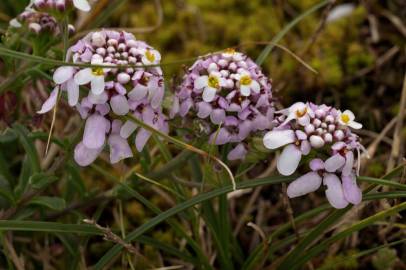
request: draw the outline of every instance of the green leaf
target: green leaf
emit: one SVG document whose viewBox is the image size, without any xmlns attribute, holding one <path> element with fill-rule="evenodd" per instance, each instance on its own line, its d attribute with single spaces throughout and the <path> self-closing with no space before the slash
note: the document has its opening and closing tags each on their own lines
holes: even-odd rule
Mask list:
<svg viewBox="0 0 406 270">
<path fill-rule="evenodd" d="M 29 179 L 29 184 L 35 189 L 42 189 L 46 187 L 54 182 L 58 180 L 59 179 L 55 176 L 47 175 L 43 173 L 35 173 L 37 174 L 33 174 Z"/>
<path fill-rule="evenodd" d="M 150 220 L 142 225 L 132 232 L 124 239 L 126 242 L 130 242 L 136 239 L 143 234 L 155 226 L 169 218 L 177 214 L 182 212 L 191 207 L 195 205 L 219 196 L 233 191 L 232 185 L 228 185 L 205 193 L 200 194 L 165 211 Z M 274 176 L 265 178 L 252 180 L 248 180 L 243 182 L 239 182 L 236 187 L 238 189 L 243 189 L 269 184 L 274 184 L 291 181 L 295 178 L 293 177 Z M 108 251 L 98 262 L 95 266 L 95 269 L 101 269 L 117 255 L 121 250 L 123 246 L 116 245 Z"/>
<path fill-rule="evenodd" d="M 274 44 L 278 43 L 295 25 L 308 16 L 324 6 L 331 2 L 331 0 L 326 0 L 314 5 L 314 6 L 298 16 L 281 30 L 271 41 L 269 45 L 267 45 L 261 53 L 256 60 L 257 65 L 262 65 L 262 64 L 265 60 L 274 47 L 275 46 Z"/>
<path fill-rule="evenodd" d="M 280 266 L 280 269 L 298 269 L 313 257 L 326 250 L 328 246 L 337 241 L 350 235 L 354 232 L 358 231 L 370 225 L 379 220 L 383 219 L 387 217 L 395 214 L 406 209 L 406 202 L 402 203 L 394 206 L 386 210 L 380 212 L 374 215 L 357 222 L 352 225 L 348 228 L 336 234 L 307 251 L 301 256 L 295 258 L 295 261 L 290 261 L 290 264 L 287 268 Z"/>
<path fill-rule="evenodd" d="M 85 224 L 65 224 L 53 222 L 29 221 L 4 220 L 3 220 L 0 220 L 0 231 L 31 231 L 38 232 L 61 233 L 79 233 L 97 235 L 102 235 L 102 232 L 94 226 Z"/>
<path fill-rule="evenodd" d="M 50 197 L 44 196 L 40 196 L 32 199 L 29 203 L 31 205 L 38 205 L 47 207 L 54 210 L 63 210 L 66 206 L 65 200 L 61 198 L 57 197 Z"/>
<path fill-rule="evenodd" d="M 40 165 L 36 149 L 34 144 L 32 140 L 28 138 L 29 131 L 23 126 L 17 123 L 17 124 L 12 125 L 14 130 L 18 135 L 20 142 L 24 148 L 28 157 L 30 161 L 33 172 L 40 172 Z"/>
</svg>

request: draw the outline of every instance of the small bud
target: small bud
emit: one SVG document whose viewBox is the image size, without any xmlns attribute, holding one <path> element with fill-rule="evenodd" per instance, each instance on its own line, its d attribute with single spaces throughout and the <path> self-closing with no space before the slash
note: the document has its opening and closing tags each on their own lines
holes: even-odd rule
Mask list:
<svg viewBox="0 0 406 270">
<path fill-rule="evenodd" d="M 237 69 L 237 65 L 233 62 L 229 65 L 229 69 L 232 71 L 236 71 Z"/>
<path fill-rule="evenodd" d="M 334 124 L 330 124 L 329 126 L 328 124 L 328 130 L 329 132 L 333 132 L 335 130 L 336 126 Z"/>
<path fill-rule="evenodd" d="M 238 66 L 244 69 L 247 69 L 247 63 L 244 61 L 239 61 L 238 64 Z"/>
<path fill-rule="evenodd" d="M 30 23 L 28 27 L 29 27 L 30 30 L 38 34 L 41 30 L 43 28 L 37 23 Z"/>
<path fill-rule="evenodd" d="M 106 49 L 102 47 L 100 47 L 96 49 L 96 53 L 102 56 L 105 56 L 106 52 Z"/>
<path fill-rule="evenodd" d="M 327 133 L 324 135 L 324 139 L 326 143 L 331 143 L 333 141 L 333 137 L 331 133 Z"/>
<path fill-rule="evenodd" d="M 325 119 L 326 122 L 329 123 L 334 123 L 334 119 L 335 120 L 333 116 L 331 115 L 327 115 Z"/>
<path fill-rule="evenodd" d="M 127 46 L 130 47 L 136 47 L 137 46 L 137 42 L 134 40 L 130 40 L 126 41 Z"/>
<path fill-rule="evenodd" d="M 323 147 L 325 143 L 323 139 L 319 136 L 315 135 L 311 135 L 313 136 L 310 136 L 310 142 L 311 146 L 315 148 L 319 148 Z"/>
<path fill-rule="evenodd" d="M 340 141 L 344 139 L 344 135 L 345 136 L 343 131 L 341 130 L 336 130 L 334 133 L 334 138 L 335 138 Z"/>
<path fill-rule="evenodd" d="M 222 67 L 226 67 L 228 64 L 227 60 L 223 59 L 219 60 L 218 64 Z"/>
<path fill-rule="evenodd" d="M 101 47 L 105 45 L 106 43 L 105 38 L 100 32 L 96 32 L 92 34 L 91 39 L 91 44 L 94 46 Z"/>
<path fill-rule="evenodd" d="M 310 134 L 314 132 L 315 130 L 315 129 L 314 125 L 310 124 L 309 124 L 305 126 L 305 132 L 308 134 Z"/>
<path fill-rule="evenodd" d="M 218 67 L 216 63 L 210 63 L 209 67 L 207 68 L 208 72 L 217 71 L 218 69 Z"/>
<path fill-rule="evenodd" d="M 120 43 L 118 46 L 118 51 L 122 52 L 126 50 L 127 48 L 125 44 L 124 43 Z"/>
<path fill-rule="evenodd" d="M 320 120 L 316 118 L 316 119 L 313 120 L 313 124 L 317 129 L 321 124 L 321 120 Z"/>
<path fill-rule="evenodd" d="M 130 77 L 129 74 L 125 73 L 121 72 L 123 73 L 119 73 L 117 77 L 118 82 L 122 84 L 126 84 L 127 83 L 130 81 Z"/>
<path fill-rule="evenodd" d="M 113 39 L 109 39 L 107 42 L 108 45 L 111 46 L 117 46 L 118 42 L 117 40 Z"/>
</svg>

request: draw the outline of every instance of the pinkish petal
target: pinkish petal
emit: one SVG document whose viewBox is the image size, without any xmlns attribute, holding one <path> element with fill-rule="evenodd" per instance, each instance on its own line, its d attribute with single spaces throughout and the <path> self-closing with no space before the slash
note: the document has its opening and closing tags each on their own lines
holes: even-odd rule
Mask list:
<svg viewBox="0 0 406 270">
<path fill-rule="evenodd" d="M 59 88 L 58 86 L 54 88 L 54 89 L 51 93 L 49 97 L 44 103 L 40 111 L 37 111 L 38 114 L 43 114 L 48 112 L 53 109 L 57 101 L 58 96 L 59 92 Z"/>
<path fill-rule="evenodd" d="M 328 186 L 325 192 L 327 199 L 331 205 L 335 208 L 340 209 L 344 208 L 348 205 L 348 201 L 345 199 L 343 190 L 341 182 L 339 178 L 334 174 L 326 174 L 323 180 L 324 185 Z"/>
<path fill-rule="evenodd" d="M 149 139 L 151 135 L 152 134 L 148 131 L 144 129 L 140 129 L 137 134 L 136 137 L 135 142 L 137 151 L 140 152 L 141 152 L 145 145 Z"/>
<path fill-rule="evenodd" d="M 329 158 L 325 161 L 325 170 L 329 172 L 334 172 L 341 168 L 345 163 L 345 158 L 341 155 L 338 153 Z"/>
<path fill-rule="evenodd" d="M 243 160 L 245 157 L 247 153 L 247 150 L 243 144 L 238 144 L 237 146 L 228 153 L 227 158 L 229 160 L 239 160 L 237 159 Z"/>
<path fill-rule="evenodd" d="M 112 134 L 111 136 L 110 134 L 108 141 L 110 148 L 110 161 L 113 165 L 123 159 L 128 158 L 133 156 L 132 152 L 127 140 L 116 134 Z"/>
<path fill-rule="evenodd" d="M 116 95 L 110 99 L 110 104 L 113 111 L 116 115 L 126 115 L 129 111 L 129 105 L 128 101 L 126 97 L 121 95 Z"/>
<path fill-rule="evenodd" d="M 197 104 L 198 111 L 197 115 L 198 117 L 203 119 L 208 117 L 211 113 L 212 111 L 212 107 L 209 103 L 203 102 L 201 102 Z"/>
<path fill-rule="evenodd" d="M 86 147 L 89 148 L 94 149 L 98 149 L 104 145 L 106 133 L 107 125 L 107 120 L 102 116 L 98 114 L 93 114 L 88 118 L 86 122 L 85 127 L 83 138 L 83 142 Z"/>
<path fill-rule="evenodd" d="M 351 174 L 354 164 L 354 155 L 352 151 L 348 151 L 346 154 L 345 159 L 345 164 L 342 170 L 342 175 L 345 176 L 349 176 Z"/>
<path fill-rule="evenodd" d="M 354 174 L 352 174 L 348 176 L 342 176 L 342 183 L 344 195 L 347 201 L 355 205 L 359 204 L 362 200 L 362 192 L 360 188 L 358 186 L 356 182 L 356 178 Z"/>
<path fill-rule="evenodd" d="M 74 67 L 70 66 L 63 66 L 56 69 L 53 75 L 53 79 L 56 84 L 62 84 L 66 82 L 72 78 L 75 71 Z"/>
<path fill-rule="evenodd" d="M 318 158 L 314 159 L 312 159 L 309 164 L 309 166 L 313 172 L 314 171 L 323 170 L 325 167 L 323 160 L 322 160 Z"/>
<path fill-rule="evenodd" d="M 73 79 L 71 79 L 67 81 L 67 82 L 68 102 L 70 106 L 74 106 L 78 103 L 79 97 L 79 85 L 76 84 Z"/>
<path fill-rule="evenodd" d="M 314 172 L 309 172 L 290 183 L 287 189 L 287 194 L 289 198 L 293 198 L 301 196 L 317 190 L 320 186 L 322 182 L 322 178 L 321 177 L 318 173 Z"/>
<path fill-rule="evenodd" d="M 88 148 L 82 143 L 84 142 L 79 142 L 81 143 L 77 144 L 74 150 L 74 159 L 78 165 L 82 166 L 84 167 L 89 165 L 94 162 L 102 150 L 104 148 L 92 149 Z"/>
<path fill-rule="evenodd" d="M 218 125 L 225 121 L 225 117 L 226 115 L 224 110 L 222 109 L 216 109 L 212 111 L 210 115 L 210 118 L 213 124 Z"/>
<path fill-rule="evenodd" d="M 277 168 L 280 174 L 287 176 L 293 174 L 296 170 L 300 162 L 302 154 L 300 150 L 295 145 L 291 144 L 285 147 L 282 152 L 277 161 Z"/>
</svg>

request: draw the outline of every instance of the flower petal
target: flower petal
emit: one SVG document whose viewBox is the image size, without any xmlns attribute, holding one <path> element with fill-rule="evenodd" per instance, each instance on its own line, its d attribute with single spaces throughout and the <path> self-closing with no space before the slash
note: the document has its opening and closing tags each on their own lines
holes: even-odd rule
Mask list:
<svg viewBox="0 0 406 270">
<path fill-rule="evenodd" d="M 110 103 L 112 109 L 115 114 L 120 115 L 126 115 L 129 111 L 129 105 L 128 101 L 126 97 L 121 95 L 115 95 L 115 96 L 111 98 Z"/>
<path fill-rule="evenodd" d="M 344 208 L 348 205 L 348 201 L 345 199 L 343 190 L 341 182 L 339 178 L 334 174 L 326 174 L 323 180 L 324 183 L 327 187 L 326 191 L 325 191 L 327 199 L 331 205 L 335 208 L 339 209 Z"/>
<path fill-rule="evenodd" d="M 78 165 L 82 166 L 84 167 L 89 165 L 94 162 L 102 150 L 103 149 L 102 147 L 97 149 L 91 149 L 86 147 L 83 142 L 79 142 L 81 143 L 77 144 L 74 150 L 74 159 Z"/>
<path fill-rule="evenodd" d="M 323 160 L 322 160 L 318 158 L 314 159 L 313 159 L 309 162 L 309 166 L 313 172 L 314 171 L 323 170 L 325 167 Z"/>
<path fill-rule="evenodd" d="M 198 111 L 197 115 L 198 117 L 203 119 L 207 117 L 211 114 L 212 110 L 212 106 L 209 103 L 205 102 L 201 102 L 197 104 Z"/>
<path fill-rule="evenodd" d="M 133 100 L 137 100 L 136 101 L 143 99 L 146 96 L 148 92 L 148 88 L 145 86 L 141 84 L 138 84 L 128 93 L 128 97 Z"/>
<path fill-rule="evenodd" d="M 348 123 L 348 127 L 349 126 L 354 129 L 360 129 L 362 128 L 362 124 L 354 121 L 352 121 Z"/>
<path fill-rule="evenodd" d="M 346 154 L 345 159 L 345 164 L 342 170 L 342 175 L 345 176 L 349 176 L 351 174 L 353 166 L 354 166 L 354 155 L 352 151 L 348 151 Z"/>
<path fill-rule="evenodd" d="M 73 0 L 73 2 L 74 6 L 80 10 L 87 12 L 90 11 L 91 8 L 87 0 Z"/>
<path fill-rule="evenodd" d="M 222 109 L 216 109 L 212 111 L 210 115 L 210 118 L 213 124 L 218 125 L 224 122 L 226 115 L 224 110 Z"/>
<path fill-rule="evenodd" d="M 86 68 L 77 72 L 74 76 L 75 83 L 79 85 L 84 85 L 90 83 L 93 78 L 93 76 L 91 68 Z"/>
<path fill-rule="evenodd" d="M 240 88 L 240 92 L 242 96 L 249 96 L 251 91 L 250 87 L 246 85 L 241 85 Z"/>
<path fill-rule="evenodd" d="M 202 76 L 201 76 L 197 78 L 194 82 L 194 88 L 196 89 L 200 89 L 207 86 L 208 84 L 208 76 L 206 75 Z"/>
<path fill-rule="evenodd" d="M 55 105 L 56 104 L 59 92 L 59 88 L 58 86 L 54 88 L 54 89 L 51 93 L 49 97 L 44 103 L 40 111 L 37 111 L 38 114 L 43 114 L 48 112 L 53 109 L 53 108 Z"/>
<path fill-rule="evenodd" d="M 255 92 L 255 93 L 259 93 L 260 91 L 260 86 L 258 82 L 254 80 L 253 80 L 251 84 L 251 90 Z"/>
<path fill-rule="evenodd" d="M 125 122 L 125 123 L 121 128 L 120 132 L 120 136 L 126 139 L 135 131 L 138 126 L 133 122 L 129 120 Z"/>
<path fill-rule="evenodd" d="M 301 159 L 302 153 L 295 145 L 291 144 L 285 147 L 282 152 L 277 161 L 277 168 L 280 174 L 287 176 L 293 174 L 297 168 Z"/>
<path fill-rule="evenodd" d="M 123 159 L 128 158 L 133 156 L 132 152 L 127 140 L 116 134 L 112 134 L 111 136 L 110 134 L 108 141 L 110 148 L 110 161 L 113 165 Z"/>
<path fill-rule="evenodd" d="M 325 161 L 325 170 L 329 172 L 334 172 L 341 168 L 345 163 L 345 158 L 340 154 L 338 153 L 329 158 Z"/>
<path fill-rule="evenodd" d="M 86 122 L 85 127 L 83 138 L 83 142 L 86 147 L 89 148 L 93 149 L 97 149 L 103 146 L 104 145 L 107 125 L 107 121 L 104 117 L 99 115 L 100 114 L 93 114 L 88 118 Z"/>
<path fill-rule="evenodd" d="M 140 129 L 136 136 L 135 142 L 137 151 L 140 152 L 141 152 L 151 135 L 152 134 L 148 131 L 144 129 Z"/>
<path fill-rule="evenodd" d="M 270 131 L 263 137 L 263 142 L 266 148 L 271 149 L 276 149 L 287 144 L 293 143 L 296 139 L 295 134 L 293 130 L 272 130 L 274 131 Z"/>
<path fill-rule="evenodd" d="M 56 84 L 62 84 L 66 82 L 70 79 L 71 79 L 75 71 L 74 67 L 70 66 L 63 66 L 56 69 L 53 75 L 53 79 Z"/>
<path fill-rule="evenodd" d="M 247 150 L 243 144 L 238 144 L 237 146 L 228 153 L 227 158 L 229 160 L 236 160 L 240 159 L 240 160 L 244 159 L 247 153 Z"/>
<path fill-rule="evenodd" d="M 320 186 L 322 182 L 322 179 L 320 175 L 316 172 L 309 172 L 290 183 L 287 189 L 287 194 L 289 198 L 293 198 L 301 196 L 317 190 Z"/>
<path fill-rule="evenodd" d="M 99 95 L 104 92 L 105 87 L 105 83 L 104 76 L 94 76 L 91 82 L 91 90 L 93 94 L 98 95 Z"/>
<path fill-rule="evenodd" d="M 206 87 L 203 92 L 203 95 L 202 96 L 204 101 L 207 102 L 212 102 L 214 99 L 216 95 L 216 90 L 215 88 L 207 87 Z"/>
<path fill-rule="evenodd" d="M 342 177 L 342 183 L 344 195 L 346 200 L 351 203 L 355 205 L 359 204 L 362 200 L 362 192 L 360 188 L 358 186 L 356 182 L 356 178 L 354 174 L 350 174 L 352 175 Z"/>
<path fill-rule="evenodd" d="M 71 79 L 67 81 L 67 82 L 68 102 L 70 106 L 74 106 L 78 103 L 79 95 L 79 85 L 77 85 L 73 79 Z"/>
</svg>

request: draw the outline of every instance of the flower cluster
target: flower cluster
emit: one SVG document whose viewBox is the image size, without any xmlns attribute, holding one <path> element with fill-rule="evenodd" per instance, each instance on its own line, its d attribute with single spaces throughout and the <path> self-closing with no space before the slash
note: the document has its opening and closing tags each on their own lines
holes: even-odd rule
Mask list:
<svg viewBox="0 0 406 270">
<path fill-rule="evenodd" d="M 317 190 L 323 184 L 327 186 L 326 196 L 331 205 L 336 208 L 345 208 L 349 203 L 358 204 L 362 198 L 362 193 L 356 183 L 356 176 L 359 171 L 355 167 L 360 163 L 354 161 L 354 150 L 359 154 L 364 148 L 360 143 L 357 135 L 352 132 L 350 128 L 359 129 L 362 125 L 354 121 L 355 117 L 351 111 L 347 110 L 343 112 L 329 106 L 298 102 L 287 109 L 276 112 L 280 114 L 275 120 L 277 127 L 266 134 L 263 140 L 265 147 L 272 149 L 284 147 L 282 152 L 277 161 L 277 169 L 283 175 L 290 175 L 295 172 L 303 155 L 308 155 L 312 149 L 317 150 L 317 154 L 324 154 L 328 157 L 324 160 L 320 158 L 312 159 L 309 163 L 311 171 L 292 182 L 288 188 L 288 195 L 291 199 Z"/>
<path fill-rule="evenodd" d="M 91 8 L 89 2 L 86 0 L 34 0 L 33 3 L 33 7 L 34 7 L 39 10 L 49 11 L 53 11 L 54 10 L 63 12 L 73 6 L 78 9 L 82 11 L 88 12 Z"/>
<path fill-rule="evenodd" d="M 56 85 L 49 98 L 43 105 L 39 113 L 46 113 L 54 107 L 61 91 L 67 91 L 69 106 L 75 106 L 86 123 L 82 142 L 77 145 L 75 151 L 75 160 L 79 165 L 86 166 L 95 160 L 104 147 L 106 139 L 110 147 L 110 157 L 111 163 L 115 163 L 122 159 L 133 156 L 127 140 L 138 127 L 131 121 L 122 122 L 118 118 L 129 113 L 143 122 L 164 132 L 168 132 L 166 117 L 162 114 L 161 105 L 164 94 L 163 77 L 161 68 L 154 65 L 160 63 L 160 54 L 144 42 L 136 40 L 133 35 L 122 31 L 101 31 L 90 33 L 69 49 L 67 59 L 76 64 L 89 65 L 89 67 L 63 66 L 56 69 L 53 75 L 53 79 Z M 140 127 L 135 137 L 136 150 L 141 151 L 151 135 L 149 131 Z M 80 88 L 85 88 L 84 97 L 80 98 Z"/>
<path fill-rule="evenodd" d="M 171 112 L 171 117 L 178 115 L 186 119 L 201 119 L 205 127 L 205 133 L 210 136 L 210 142 L 219 145 L 230 143 L 236 143 L 235 148 L 228 153 L 228 160 L 244 159 L 247 152 L 247 147 L 244 141 L 253 132 L 266 129 L 271 127 L 274 112 L 270 82 L 257 65 L 247 56 L 228 48 L 225 52 L 205 56 L 195 62 L 184 77 L 182 83 L 175 93 L 174 103 Z"/>
<path fill-rule="evenodd" d="M 16 18 L 10 21 L 10 26 L 14 28 L 20 28 L 25 26 L 31 31 L 37 34 L 42 33 L 49 33 L 55 36 L 60 34 L 60 30 L 58 26 L 57 20 L 51 15 L 47 13 L 43 12 L 39 12 L 30 8 L 28 8 Z M 68 27 L 69 33 L 73 33 L 75 30 L 74 26 L 70 24 Z"/>
</svg>

